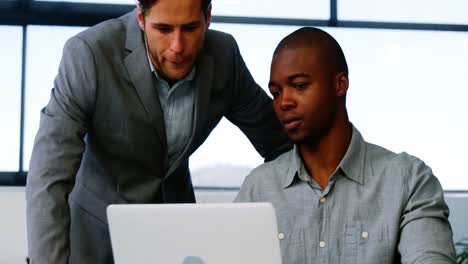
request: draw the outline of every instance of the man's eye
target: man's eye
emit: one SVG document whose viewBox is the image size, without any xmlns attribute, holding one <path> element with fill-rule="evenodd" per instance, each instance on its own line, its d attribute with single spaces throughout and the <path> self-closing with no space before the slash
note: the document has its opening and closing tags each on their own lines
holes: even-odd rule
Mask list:
<svg viewBox="0 0 468 264">
<path fill-rule="evenodd" d="M 294 86 L 296 89 L 303 89 L 307 87 L 307 83 L 295 83 Z"/>
<path fill-rule="evenodd" d="M 171 32 L 171 28 L 161 27 L 157 28 L 158 31 L 162 33 L 169 33 Z"/>
<path fill-rule="evenodd" d="M 188 26 L 184 27 L 184 30 L 187 32 L 191 32 L 195 31 L 198 27 L 198 25 L 190 25 L 192 26 Z"/>
<path fill-rule="evenodd" d="M 278 90 L 273 90 L 275 91 L 270 91 L 271 95 L 272 93 L 273 98 L 275 98 L 280 95 L 280 91 Z"/>
</svg>

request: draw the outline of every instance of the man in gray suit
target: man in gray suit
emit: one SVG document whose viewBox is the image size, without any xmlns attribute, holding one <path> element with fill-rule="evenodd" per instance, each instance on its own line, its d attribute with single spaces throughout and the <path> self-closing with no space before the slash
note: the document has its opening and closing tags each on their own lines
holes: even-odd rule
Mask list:
<svg viewBox="0 0 468 264">
<path fill-rule="evenodd" d="M 290 147 L 274 114 L 271 100 L 254 81 L 245 65 L 235 41 L 229 34 L 208 30 L 211 18 L 211 0 L 139 0 L 137 10 L 119 18 L 107 21 L 88 29 L 67 41 L 49 103 L 41 112 L 41 120 L 32 155 L 26 188 L 29 255 L 32 263 L 112 263 L 113 259 L 106 218 L 106 206 L 116 203 L 165 203 L 196 202 L 189 172 L 188 158 L 204 141 L 224 115 L 244 132 L 260 154 L 268 160 Z"/>
</svg>

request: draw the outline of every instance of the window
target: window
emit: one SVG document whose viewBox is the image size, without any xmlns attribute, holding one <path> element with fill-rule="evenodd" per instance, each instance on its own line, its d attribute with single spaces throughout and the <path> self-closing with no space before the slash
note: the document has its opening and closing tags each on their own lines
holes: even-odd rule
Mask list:
<svg viewBox="0 0 468 264">
<path fill-rule="evenodd" d="M 0 85 L 2 88 L 0 94 L 0 119 L 2 123 L 2 128 L 0 131 L 0 171 L 19 171 L 20 121 L 21 99 L 21 93 L 22 43 L 22 28 L 14 26 L 0 26 L 0 48 L 3 52 L 0 62 Z"/>
<path fill-rule="evenodd" d="M 53 87 L 54 79 L 57 74 L 63 47 L 67 39 L 85 29 L 81 27 L 35 26 L 28 26 L 27 33 L 28 40 L 27 44 L 26 79 L 25 112 L 24 156 L 23 163 L 24 170 L 28 170 L 29 162 L 36 133 L 39 127 L 40 114 L 40 110 L 48 103 L 51 90 Z"/>
<path fill-rule="evenodd" d="M 327 0 L 316 0 L 312 1 L 308 0 L 291 0 L 286 2 L 281 0 L 257 0 L 253 1 L 249 0 L 212 0 L 212 11 L 213 15 L 226 16 L 264 17 L 277 18 L 311 19 L 329 19 L 330 9 L 330 2 Z"/>
<path fill-rule="evenodd" d="M 213 16 L 233 16 L 229 20 L 236 24 L 212 23 L 211 28 L 229 32 L 236 38 L 245 61 L 256 81 L 266 90 L 269 77 L 269 69 L 273 50 L 282 38 L 300 26 L 292 26 L 300 21 L 314 25 L 315 20 L 330 20 L 331 4 L 337 3 L 338 27 L 322 27 L 339 41 L 345 52 L 350 69 L 350 86 L 347 102 L 351 121 L 362 132 L 365 139 L 396 152 L 405 151 L 422 159 L 432 168 L 446 190 L 468 190 L 468 181 L 462 171 L 464 151 L 468 146 L 468 123 L 464 122 L 468 107 L 464 101 L 468 94 L 464 78 L 468 73 L 468 18 L 465 14 L 468 7 L 464 0 L 434 1 L 384 1 L 377 4 L 370 0 L 317 1 L 295 0 L 287 2 L 276 0 L 245 1 L 213 0 Z M 86 25 L 103 16 L 116 16 L 136 4 L 136 0 L 60 0 L 41 1 L 41 5 L 35 5 L 28 1 L 9 1 L 5 6 L 0 2 L 0 24 L 15 24 L 16 17 L 11 14 L 19 10 L 26 10 L 18 19 L 17 25 L 26 24 L 27 35 L 25 51 L 26 56 L 24 93 L 24 142 L 20 142 L 21 124 L 22 28 L 17 26 L 0 26 L 1 48 L 6 51 L 0 61 L 1 85 L 7 89 L 0 89 L 0 117 L 4 125 L 0 133 L 0 173 L 19 170 L 20 146 L 24 146 L 22 167 L 27 171 L 32 147 L 39 123 L 40 111 L 48 102 L 65 41 L 85 27 L 66 27 L 61 25 Z M 207 140 L 189 160 L 195 186 L 238 187 L 250 170 L 263 162 L 245 136 L 224 118 Z M 368 22 L 393 22 L 392 27 L 398 27 L 400 23 L 420 23 L 436 30 L 413 30 L 353 28 L 347 26 L 366 26 Z M 65 21 L 50 19 L 57 4 L 47 2 L 66 2 L 71 14 L 78 14 L 76 18 Z M 74 9 L 77 2 L 86 3 L 101 3 L 100 9 L 91 11 L 84 4 Z M 441 23 L 460 31 L 439 31 L 445 29 L 432 25 Z M 269 21 L 275 25 L 245 24 L 254 21 L 262 24 Z M 84 14 L 87 20 L 81 24 L 79 18 Z M 42 22 L 53 25 L 42 26 L 34 25 Z M 119 8 L 112 4 L 122 4 Z M 352 20 L 358 23 L 345 23 Z"/>
<path fill-rule="evenodd" d="M 402 30 L 382 30 L 327 28 L 328 32 L 334 35 L 343 48 L 348 61 L 350 72 L 350 85 L 347 102 L 350 119 L 362 133 L 365 139 L 396 152 L 405 151 L 420 158 L 429 165 L 445 189 L 468 189 L 468 180 L 464 172 L 465 149 L 468 149 L 468 124 L 465 120 L 468 112 L 466 101 L 468 94 L 465 78 L 468 73 L 468 32 L 445 32 Z"/>
<path fill-rule="evenodd" d="M 395 22 L 428 23 L 461 24 L 468 24 L 468 18 L 467 14 L 468 6 L 468 2 L 464 0 L 449 0 L 445 1 L 431 0 L 411 0 L 413 1 L 397 0 L 376 1 L 370 0 L 343 0 L 338 2 L 338 18 L 344 20 L 376 21 Z"/>
</svg>

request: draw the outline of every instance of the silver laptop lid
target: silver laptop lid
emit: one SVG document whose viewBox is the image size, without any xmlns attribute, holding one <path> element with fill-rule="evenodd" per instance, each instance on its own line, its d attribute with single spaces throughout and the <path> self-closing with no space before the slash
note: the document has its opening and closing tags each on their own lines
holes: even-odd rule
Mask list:
<svg viewBox="0 0 468 264">
<path fill-rule="evenodd" d="M 146 263 L 179 264 L 257 264 L 262 263 L 281 264 L 281 257 L 275 212 L 273 206 L 268 203 L 221 203 L 217 204 L 156 204 L 110 205 L 107 210 L 112 247 L 116 264 L 131 264 Z"/>
</svg>

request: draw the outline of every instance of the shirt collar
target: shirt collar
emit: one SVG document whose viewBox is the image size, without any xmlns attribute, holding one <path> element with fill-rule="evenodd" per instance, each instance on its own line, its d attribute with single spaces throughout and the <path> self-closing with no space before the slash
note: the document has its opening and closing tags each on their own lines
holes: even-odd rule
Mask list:
<svg viewBox="0 0 468 264">
<path fill-rule="evenodd" d="M 294 148 L 288 153 L 289 157 L 288 168 L 286 175 L 287 176 L 283 178 L 283 182 L 282 187 L 285 188 L 291 186 L 296 176 L 299 172 L 302 164 L 302 161 L 298 152 L 299 151 L 296 145 L 294 145 Z"/>
<path fill-rule="evenodd" d="M 349 145 L 348 149 L 338 167 L 342 170 L 345 176 L 356 182 L 360 184 L 364 184 L 364 169 L 366 154 L 366 143 L 363 138 L 360 132 L 352 125 L 352 134 L 351 141 Z"/>
<path fill-rule="evenodd" d="M 364 171 L 364 165 L 366 154 L 366 149 L 365 145 L 366 143 L 363 138 L 359 131 L 352 125 L 352 135 L 350 143 L 348 148 L 342 160 L 339 164 L 335 172 L 341 170 L 345 176 L 356 182 L 360 184 L 364 184 L 364 179 L 363 175 Z M 296 144 L 293 149 L 289 153 L 289 164 L 286 176 L 283 181 L 282 187 L 286 188 L 292 185 L 296 176 L 299 178 L 299 174 L 303 163 L 298 151 Z M 307 180 L 306 178 L 301 180 Z"/>
</svg>

